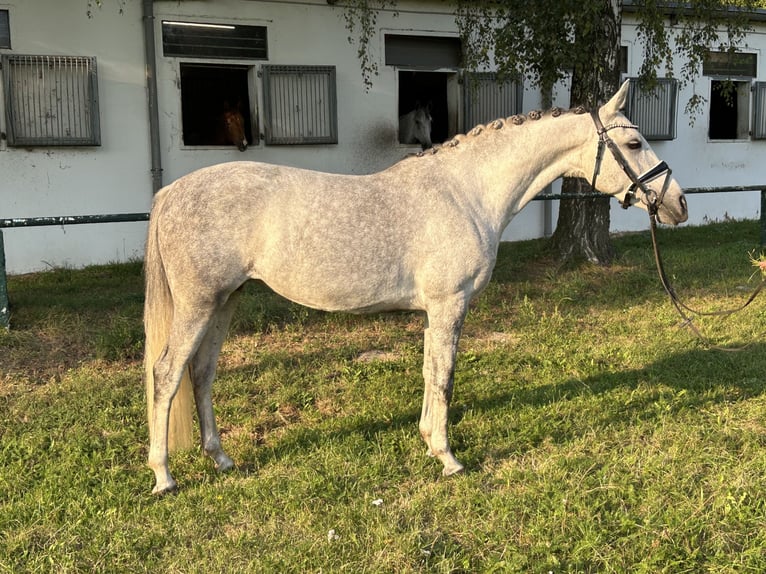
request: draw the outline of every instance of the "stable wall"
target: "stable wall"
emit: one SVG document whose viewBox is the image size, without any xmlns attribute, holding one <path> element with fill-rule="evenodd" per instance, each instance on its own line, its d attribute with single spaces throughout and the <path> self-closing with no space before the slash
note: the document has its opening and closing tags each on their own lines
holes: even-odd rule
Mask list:
<svg viewBox="0 0 766 574">
<path fill-rule="evenodd" d="M 382 169 L 420 148 L 397 143 L 399 68 L 385 64 L 385 33 L 456 37 L 454 19 L 442 1 L 400 2 L 399 12 L 383 11 L 377 18 L 379 33 L 371 42 L 372 56 L 379 69 L 369 90 L 364 85 L 355 46 L 349 44 L 341 8 L 320 0 L 219 0 L 215 2 L 165 0 L 154 2 L 161 151 L 164 183 L 200 167 L 230 160 L 256 160 L 343 173 L 367 173 Z M 0 2 L 0 9 L 10 10 L 12 49 L 0 52 L 97 56 L 102 146 L 77 148 L 54 147 L 10 148 L 0 139 L 0 218 L 140 212 L 148 211 L 151 203 L 150 153 L 141 10 L 139 2 L 106 2 L 88 18 L 86 2 L 76 6 L 55 0 Z M 215 59 L 166 57 L 162 52 L 162 19 L 261 25 L 268 28 L 268 61 L 224 61 L 252 68 L 251 91 L 255 113 L 263 114 L 262 85 L 258 73 L 263 64 L 335 65 L 337 70 L 338 144 L 266 146 L 263 140 L 242 153 L 232 148 L 184 146 L 181 130 L 180 63 L 216 63 Z M 146 222 L 4 230 L 8 272 L 19 273 L 55 266 L 120 261 L 142 257 Z M 766 141 L 709 141 L 705 107 L 692 127 L 681 113 L 692 90 L 691 86 L 679 94 L 677 139 L 652 144 L 658 155 L 669 163 L 683 187 L 703 187 L 764 184 L 766 177 L 763 163 Z M 754 192 L 689 196 L 690 223 L 698 224 L 728 218 L 758 218 L 761 198 Z M 553 202 L 547 215 L 544 202 L 534 201 L 514 219 L 503 237 L 508 240 L 541 237 L 545 228 L 556 222 L 558 202 Z M 636 209 L 625 211 L 613 202 L 612 231 L 646 230 L 646 213 Z M 622 43 L 628 47 L 629 75 L 636 75 L 640 62 L 635 29 L 626 16 Z M 748 50 L 758 53 L 758 80 L 766 80 L 764 25 L 748 38 Z M 526 87 L 523 97 L 523 111 L 541 108 L 539 93 Z M 554 104 L 564 107 L 570 105 L 565 83 L 554 94 Z M 702 77 L 695 82 L 698 93 L 709 93 L 711 79 Z M 0 129 L 4 130 L 4 116 L 0 113 Z"/>
</svg>

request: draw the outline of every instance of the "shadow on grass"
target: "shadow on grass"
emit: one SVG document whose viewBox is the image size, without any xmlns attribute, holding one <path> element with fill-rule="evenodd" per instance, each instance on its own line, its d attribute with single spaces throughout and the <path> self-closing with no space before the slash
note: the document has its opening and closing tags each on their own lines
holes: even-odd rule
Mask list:
<svg viewBox="0 0 766 574">
<path fill-rule="evenodd" d="M 482 465 L 490 457 L 500 459 L 530 451 L 545 442 L 564 444 L 578 440 L 585 432 L 621 429 L 688 412 L 703 410 L 707 407 L 749 399 L 763 395 L 763 372 L 754 371 L 752 357 L 762 357 L 766 351 L 766 344 L 758 343 L 739 353 L 692 349 L 664 358 L 639 369 L 604 372 L 580 379 L 570 378 L 554 384 L 500 387 L 475 398 L 461 399 L 461 384 L 457 385 L 450 416 L 450 432 L 453 450 L 469 471 Z M 270 447 L 256 447 L 249 452 L 239 469 L 251 471 L 278 461 L 307 456 L 331 442 L 340 443 L 356 434 L 371 442 L 378 441 L 382 435 L 408 428 L 416 438 L 421 394 L 412 392 L 412 404 L 378 415 L 373 408 L 309 426 L 294 425 Z M 499 423 L 504 425 L 493 438 L 511 436 L 503 446 L 494 446 L 489 453 L 482 444 L 471 444 L 478 440 L 470 426 L 460 424 L 470 411 L 472 422 L 484 418 L 480 425 Z M 525 429 L 514 415 L 524 410 L 551 423 Z M 577 415 L 588 419 L 580 424 L 558 424 L 557 418 L 566 419 Z M 590 397 L 594 402 L 583 407 Z M 384 385 L 379 392 L 387 393 Z"/>
</svg>

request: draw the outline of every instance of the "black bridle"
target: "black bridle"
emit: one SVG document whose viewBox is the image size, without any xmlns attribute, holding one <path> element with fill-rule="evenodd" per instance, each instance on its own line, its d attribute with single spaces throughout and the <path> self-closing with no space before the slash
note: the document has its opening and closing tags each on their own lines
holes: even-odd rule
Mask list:
<svg viewBox="0 0 766 574">
<path fill-rule="evenodd" d="M 661 205 L 670 183 L 672 171 L 665 161 L 661 161 L 643 174 L 639 175 L 634 171 L 617 145 L 608 135 L 609 130 L 620 128 L 633 129 L 638 130 L 638 126 L 628 123 L 617 123 L 604 126 L 600 119 L 598 110 L 591 113 L 599 138 L 594 171 L 591 183 L 591 187 L 595 190 L 595 184 L 600 170 L 605 147 L 609 149 L 614 159 L 632 182 L 620 203 L 625 210 L 638 201 L 635 190 L 640 189 L 642 194 L 641 201 L 645 204 L 650 215 L 656 215 Z M 665 174 L 662 188 L 659 195 L 653 190 L 649 189 L 646 184 Z"/>
<path fill-rule="evenodd" d="M 682 326 L 689 327 L 702 342 L 709 348 L 726 351 L 740 351 L 746 349 L 750 344 L 735 348 L 717 346 L 704 336 L 695 324 L 691 315 L 704 316 L 729 316 L 746 308 L 766 286 L 766 280 L 762 280 L 744 304 L 732 309 L 712 312 L 703 312 L 692 309 L 681 301 L 670 282 L 664 268 L 656 236 L 657 215 L 671 181 L 672 170 L 663 160 L 640 176 L 636 174 L 617 145 L 608 135 L 609 130 L 621 128 L 638 130 L 638 126 L 628 123 L 617 123 L 604 126 L 596 110 L 591 113 L 599 138 L 595 164 L 591 187 L 595 190 L 595 183 L 600 170 L 605 148 L 609 149 L 614 159 L 632 182 L 619 204 L 626 209 L 640 200 L 645 204 L 650 218 L 650 227 L 656 266 L 660 280 L 673 305 L 682 319 Z M 646 184 L 665 174 L 665 178 L 659 196 L 655 191 L 648 188 Z M 635 195 L 637 187 L 643 194 L 640 199 Z"/>
</svg>

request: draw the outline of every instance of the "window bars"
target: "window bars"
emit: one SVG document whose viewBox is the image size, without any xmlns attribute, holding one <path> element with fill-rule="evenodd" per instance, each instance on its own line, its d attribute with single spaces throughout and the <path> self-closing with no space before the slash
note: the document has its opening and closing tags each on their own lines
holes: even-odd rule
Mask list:
<svg viewBox="0 0 766 574">
<path fill-rule="evenodd" d="M 2 55 L 8 146 L 100 146 L 100 133 L 96 57 L 21 55 Z"/>
<path fill-rule="evenodd" d="M 766 139 L 766 82 L 756 82 L 753 87 L 753 115 L 752 138 L 761 140 Z"/>
<path fill-rule="evenodd" d="M 638 126 L 643 136 L 648 140 L 671 140 L 676 138 L 676 116 L 678 81 L 672 78 L 660 78 L 652 89 L 646 90 L 641 88 L 638 79 L 631 78 L 626 116 Z"/>
<path fill-rule="evenodd" d="M 476 125 L 489 122 L 499 118 L 505 118 L 522 112 L 523 83 L 509 79 L 499 81 L 494 73 L 469 73 L 465 85 L 465 129 L 469 130 Z"/>
<path fill-rule="evenodd" d="M 299 144 L 338 144 L 336 77 L 336 66 L 305 66 L 265 65 L 262 70 L 263 82 L 265 144 L 270 145 Z"/>
</svg>

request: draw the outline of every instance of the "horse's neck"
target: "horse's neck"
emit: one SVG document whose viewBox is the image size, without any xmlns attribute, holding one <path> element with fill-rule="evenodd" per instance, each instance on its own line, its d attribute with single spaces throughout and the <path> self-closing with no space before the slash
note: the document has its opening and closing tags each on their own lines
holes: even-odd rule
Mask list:
<svg viewBox="0 0 766 574">
<path fill-rule="evenodd" d="M 465 140 L 459 144 L 463 150 L 445 150 L 442 159 L 447 166 L 452 151 L 460 158 L 455 167 L 460 170 L 465 181 L 464 190 L 473 196 L 473 201 L 499 233 L 520 210 L 549 184 L 562 175 L 568 175 L 582 163 L 581 154 L 590 138 L 595 135 L 589 116 L 568 113 L 558 117 L 545 116 L 539 120 L 526 119 L 522 125 L 515 125 L 511 122 L 504 122 L 503 128 L 495 129 L 490 124 L 478 135 L 465 137 L 473 141 Z"/>
</svg>

